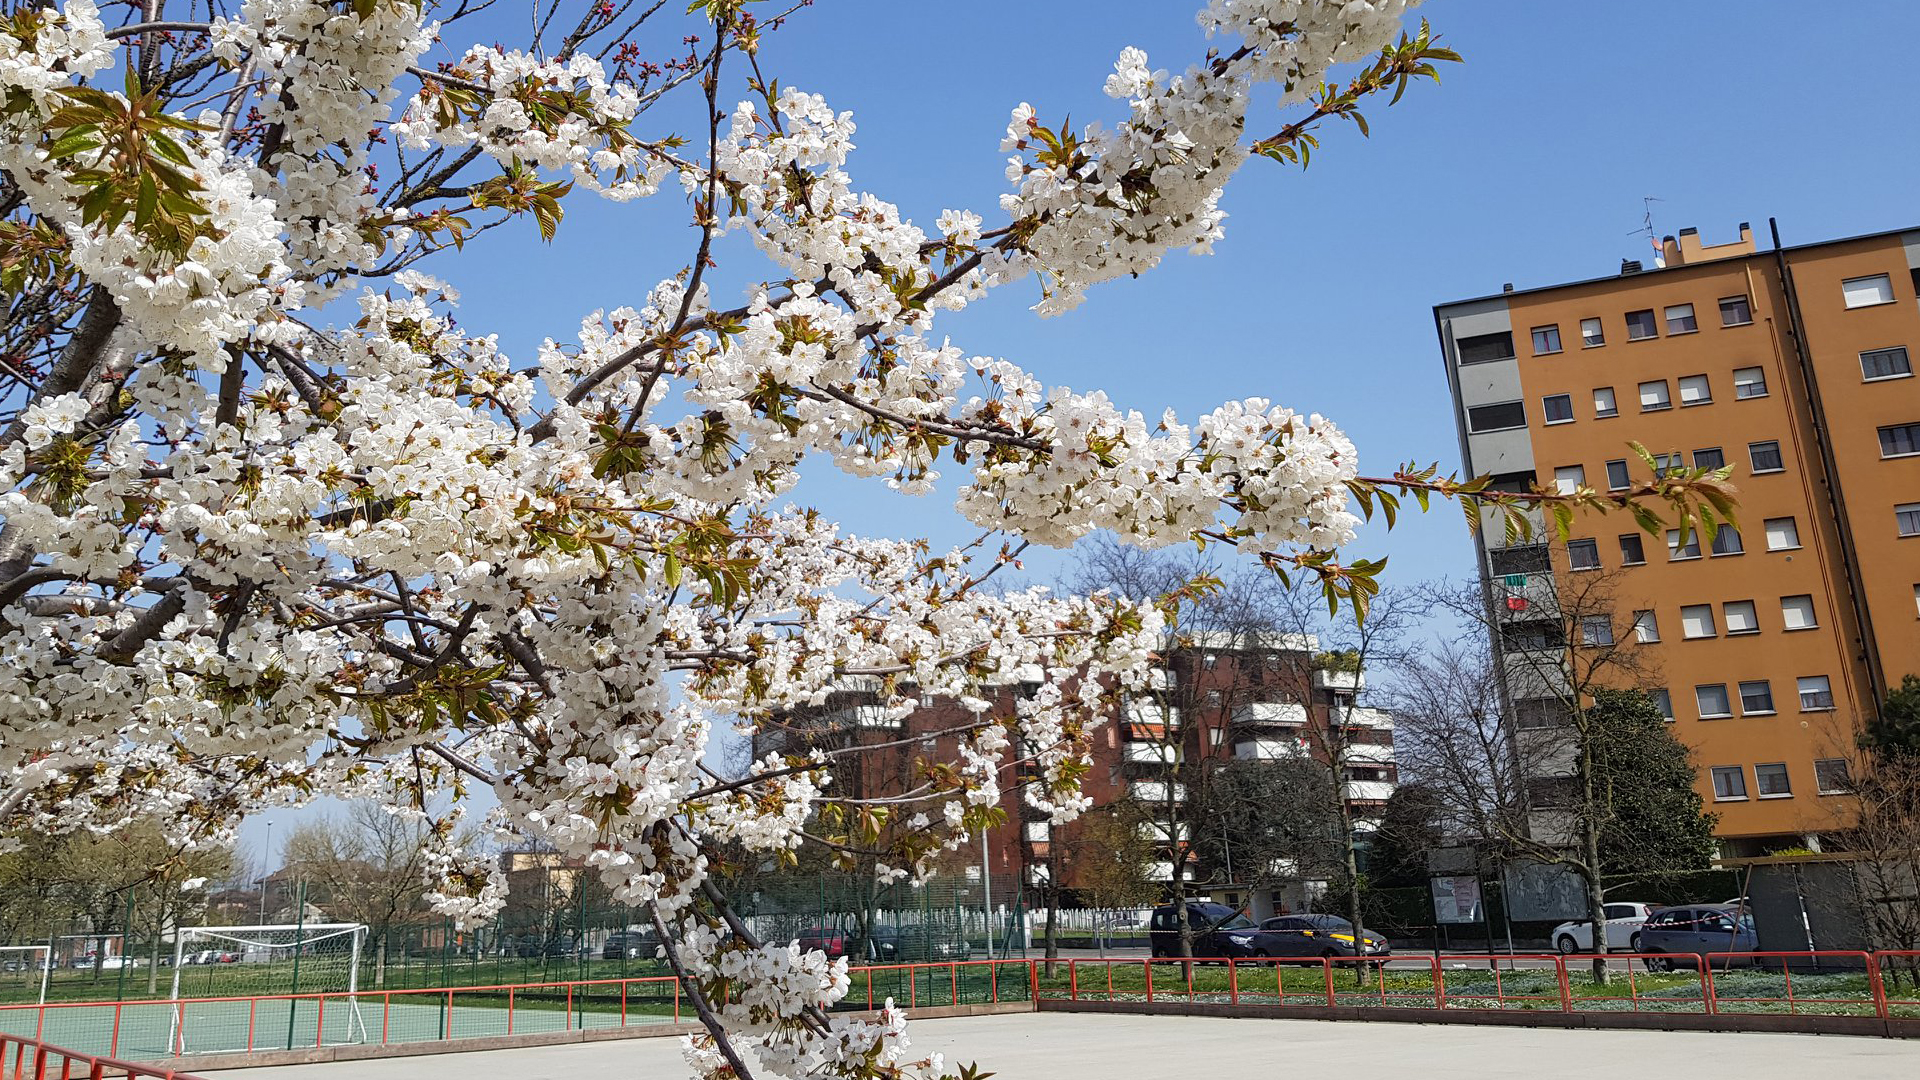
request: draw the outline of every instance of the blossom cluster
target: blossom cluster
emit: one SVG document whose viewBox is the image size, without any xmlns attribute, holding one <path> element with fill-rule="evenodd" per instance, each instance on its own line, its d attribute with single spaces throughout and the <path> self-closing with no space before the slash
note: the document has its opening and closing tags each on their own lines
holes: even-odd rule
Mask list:
<svg viewBox="0 0 1920 1080">
<path fill-rule="evenodd" d="M 420 73 L 416 61 L 444 34 L 409 3 L 250 0 L 200 33 L 216 91 L 166 105 L 192 128 L 166 157 L 191 183 L 179 250 L 151 242 L 153 208 L 97 213 L 113 148 L 71 138 L 53 119 L 81 86 L 102 109 L 137 111 L 115 67 L 136 63 L 137 32 L 112 40 L 91 0 L 0 25 L 0 166 L 32 215 L 65 237 L 77 312 L 47 377 L 15 395 L 0 443 L 0 765 L 9 826 L 110 829 L 136 816 L 162 817 L 182 841 L 226 836 L 245 812 L 316 797 L 372 794 L 432 823 L 426 862 L 439 908 L 468 923 L 500 909 L 506 882 L 437 808 L 489 790 L 488 829 L 539 839 L 663 921 L 685 974 L 714 989 L 717 1028 L 688 1046 L 697 1072 L 726 1074 L 725 1031 L 753 1038 L 759 1066 L 777 1076 L 857 1075 L 876 1064 L 936 1077 L 940 1060 L 909 1061 L 901 1012 L 861 1019 L 825 1012 L 847 990 L 844 962 L 740 934 L 711 892 L 723 853 L 791 854 L 827 814 L 865 809 L 832 785 L 833 751 L 784 747 L 723 778 L 707 765 L 717 731 L 748 737 L 858 700 L 893 720 L 938 700 L 971 710 L 934 784 L 893 808 L 896 835 L 868 854 L 883 878 L 921 876 L 988 818 L 1016 753 L 1031 806 L 1062 823 L 1089 805 L 1078 779 L 1098 730 L 1143 683 L 1167 628 L 1159 608 L 1112 596 L 980 586 L 1011 558 L 853 534 L 790 500 L 811 457 L 914 496 L 936 492 L 950 470 L 960 515 L 1006 541 L 1066 546 L 1098 529 L 1152 547 L 1224 531 L 1253 551 L 1334 550 L 1354 537 L 1355 448 L 1332 422 L 1251 397 L 1183 422 L 1045 381 L 1007 359 L 970 355 L 935 327 L 994 288 L 1038 278 L 1044 313 L 1063 311 L 1094 285 L 1220 238 L 1222 187 L 1244 159 L 1248 104 L 1270 82 L 1294 99 L 1331 64 L 1381 47 L 1407 3 L 1213 0 L 1201 22 L 1242 44 L 1174 76 L 1127 49 L 1105 86 L 1127 111 L 1115 127 L 1049 131 L 1026 106 L 1014 113 L 1004 226 L 949 208 L 927 229 L 853 180 L 853 118 L 818 95 L 756 82 L 703 154 L 636 135 L 648 99 L 590 55 L 461 43 L 444 72 Z M 466 212 L 555 200 L 568 179 L 618 200 L 640 197 L 677 178 L 703 237 L 745 232 L 771 265 L 763 280 L 726 297 L 697 268 L 663 279 L 632 305 L 594 312 L 517 362 L 494 335 L 461 322 L 455 286 L 407 267 Z M 378 189 L 369 178 L 390 135 L 403 171 L 419 149 L 461 165 Z M 349 325 L 323 330 L 298 320 L 359 282 Z"/>
</svg>

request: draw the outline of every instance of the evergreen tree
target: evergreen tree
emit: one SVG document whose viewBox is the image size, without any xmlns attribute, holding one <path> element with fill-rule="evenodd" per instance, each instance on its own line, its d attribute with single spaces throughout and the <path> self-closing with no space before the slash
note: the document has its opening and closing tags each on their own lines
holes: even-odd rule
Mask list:
<svg viewBox="0 0 1920 1080">
<path fill-rule="evenodd" d="M 1661 873 L 1705 869 L 1715 854 L 1714 815 L 1705 812 L 1703 799 L 1696 789 L 1697 772 L 1686 746 L 1673 736 L 1658 706 L 1644 692 L 1596 688 L 1589 714 L 1595 787 L 1609 811 L 1600 830 L 1603 863 L 1611 874 Z"/>
<path fill-rule="evenodd" d="M 1877 716 L 1868 720 L 1860 737 L 1861 747 L 1877 757 L 1894 758 L 1920 758 L 1920 675 L 1906 674 L 1899 687 L 1890 691 L 1882 703 Z"/>
<path fill-rule="evenodd" d="M 1444 801 L 1439 792 L 1428 784 L 1409 782 L 1400 784 L 1386 802 L 1379 827 L 1373 835 L 1366 865 L 1368 884 L 1375 887 L 1425 886 L 1428 881 L 1426 852 L 1444 843 L 1440 823 Z"/>
</svg>

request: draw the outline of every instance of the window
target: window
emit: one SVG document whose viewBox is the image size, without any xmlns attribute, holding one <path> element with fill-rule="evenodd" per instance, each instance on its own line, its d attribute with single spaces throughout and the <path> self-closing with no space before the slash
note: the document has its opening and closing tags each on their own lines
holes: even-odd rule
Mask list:
<svg viewBox="0 0 1920 1080">
<path fill-rule="evenodd" d="M 1725 466 L 1725 459 L 1723 450 L 1717 447 L 1699 449 L 1693 452 L 1693 466 L 1697 469 L 1717 469 Z"/>
<path fill-rule="evenodd" d="M 1457 339 L 1456 345 L 1461 366 L 1515 358 L 1511 332 L 1498 332 Z"/>
<path fill-rule="evenodd" d="M 1730 709 L 1726 686 L 1722 684 L 1697 685 L 1695 689 L 1698 714 L 1702 719 L 1727 717 L 1732 715 Z"/>
<path fill-rule="evenodd" d="M 1920 454 L 1920 422 L 1882 427 L 1878 430 L 1882 458 L 1900 457 Z"/>
<path fill-rule="evenodd" d="M 1050 840 L 1050 821 L 1028 821 L 1023 823 L 1023 831 L 1026 840 L 1033 842 L 1044 842 Z"/>
<path fill-rule="evenodd" d="M 1749 324 L 1753 321 L 1749 299 L 1746 295 L 1722 298 L 1718 301 L 1723 327 L 1729 327 Z"/>
<path fill-rule="evenodd" d="M 1636 639 L 1641 644 L 1656 643 L 1660 640 L 1655 611 L 1650 610 L 1641 610 L 1634 613 L 1633 626 Z"/>
<path fill-rule="evenodd" d="M 1584 467 L 1580 465 L 1555 467 L 1555 482 L 1556 490 L 1561 494 L 1570 494 L 1585 484 Z"/>
<path fill-rule="evenodd" d="M 1468 425 L 1471 432 L 1479 433 L 1524 428 L 1526 424 L 1523 402 L 1516 401 L 1472 407 L 1468 411 Z"/>
<path fill-rule="evenodd" d="M 1604 387 L 1594 389 L 1594 406 L 1596 418 L 1605 418 L 1619 415 L 1613 387 Z"/>
<path fill-rule="evenodd" d="M 1689 333 L 1698 330 L 1693 305 L 1689 303 L 1669 306 L 1663 310 L 1669 335 Z"/>
<path fill-rule="evenodd" d="M 1768 390 L 1763 369 L 1756 367 L 1734 369 L 1733 378 L 1737 400 L 1768 397 Z"/>
<path fill-rule="evenodd" d="M 1512 574 L 1543 573 L 1551 570 L 1551 563 L 1545 544 L 1535 544 L 1496 549 L 1490 552 L 1491 572 L 1498 577 Z"/>
<path fill-rule="evenodd" d="M 1701 374 L 1680 377 L 1678 381 L 1681 404 L 1686 406 L 1710 403 L 1712 399 L 1708 376 Z"/>
<path fill-rule="evenodd" d="M 1665 688 L 1656 688 L 1647 691 L 1654 704 L 1665 720 L 1670 721 L 1674 720 L 1670 691 Z"/>
<path fill-rule="evenodd" d="M 1635 534 L 1622 534 L 1619 539 L 1623 565 L 1640 565 L 1646 563 L 1641 535 Z"/>
<path fill-rule="evenodd" d="M 1723 617 L 1728 635 L 1759 633 L 1755 603 L 1749 600 L 1723 602 Z"/>
<path fill-rule="evenodd" d="M 1723 524 L 1716 529 L 1711 545 L 1712 555 L 1719 556 L 1742 554 L 1744 550 L 1741 535 L 1735 527 Z"/>
<path fill-rule="evenodd" d="M 1597 550 L 1597 543 L 1593 538 L 1568 541 L 1568 550 L 1570 570 L 1595 570 L 1600 568 L 1600 562 Z"/>
<path fill-rule="evenodd" d="M 1674 561 L 1701 558 L 1698 530 L 1689 530 L 1686 544 L 1682 546 L 1679 530 L 1667 530 L 1667 541 L 1670 553 L 1669 560 Z"/>
<path fill-rule="evenodd" d="M 1827 711 L 1834 709 L 1834 700 L 1831 692 L 1829 677 L 1823 675 L 1799 677 L 1796 681 L 1801 711 Z"/>
<path fill-rule="evenodd" d="M 1571 422 L 1574 418 L 1571 396 L 1566 394 L 1560 394 L 1543 397 L 1543 416 L 1547 424 L 1555 424 Z"/>
<path fill-rule="evenodd" d="M 1715 801 L 1741 801 L 1746 799 L 1747 795 L 1743 768 L 1739 766 L 1724 766 L 1711 768 Z"/>
<path fill-rule="evenodd" d="M 1708 604 L 1682 606 L 1681 611 L 1683 637 L 1687 639 L 1715 638 L 1716 632 L 1712 606 Z"/>
<path fill-rule="evenodd" d="M 1864 379 L 1868 381 L 1882 379 L 1903 377 L 1911 375 L 1911 365 L 1907 351 L 1903 346 L 1861 352 L 1860 358 Z"/>
<path fill-rule="evenodd" d="M 1532 328 L 1531 332 L 1534 354 L 1539 355 L 1562 352 L 1562 348 L 1559 328 L 1557 324 Z"/>
<path fill-rule="evenodd" d="M 1657 337 L 1658 332 L 1654 313 L 1651 309 L 1631 312 L 1626 315 L 1629 340 L 1641 340 Z"/>
<path fill-rule="evenodd" d="M 1581 645 L 1602 646 L 1612 644 L 1614 639 L 1610 619 L 1604 615 L 1591 615 L 1580 618 Z"/>
<path fill-rule="evenodd" d="M 1677 470 L 1685 470 L 1686 464 L 1684 456 L 1677 453 L 1654 455 L 1654 468 L 1656 475 L 1664 476 Z"/>
<path fill-rule="evenodd" d="M 1536 730 L 1566 727 L 1570 720 L 1570 714 L 1564 702 L 1551 698 L 1529 698 L 1516 700 L 1514 704 L 1516 726 L 1522 729 Z"/>
<path fill-rule="evenodd" d="M 1583 346 L 1589 348 L 1604 345 L 1605 341 L 1602 323 L 1599 318 L 1584 318 L 1580 322 Z"/>
<path fill-rule="evenodd" d="M 1849 309 L 1892 303 L 1893 297 L 1889 276 L 1885 274 L 1846 279 L 1842 282 L 1844 306 Z"/>
<path fill-rule="evenodd" d="M 1797 549 L 1801 546 L 1797 532 L 1796 518 L 1791 517 L 1766 519 L 1764 524 L 1766 537 L 1767 550 L 1772 551 Z"/>
<path fill-rule="evenodd" d="M 1624 459 L 1616 459 L 1605 462 L 1605 467 L 1608 485 L 1608 489 L 1612 491 L 1624 490 L 1630 486 L 1630 478 L 1627 463 Z"/>
<path fill-rule="evenodd" d="M 1789 631 L 1817 628 L 1818 624 L 1811 594 L 1781 597 L 1782 615 L 1784 628 Z"/>
<path fill-rule="evenodd" d="M 1773 714 L 1775 711 L 1769 682 L 1764 680 L 1741 682 L 1739 686 L 1741 705 L 1742 715 L 1758 715 Z"/>
<path fill-rule="evenodd" d="M 1790 797 L 1792 793 L 1789 783 L 1786 764 L 1781 763 L 1757 764 L 1755 768 L 1755 776 L 1757 795 L 1761 798 L 1781 798 Z"/>
<path fill-rule="evenodd" d="M 1639 394 L 1642 411 L 1655 411 L 1670 408 L 1671 404 L 1667 383 L 1663 380 L 1639 383 Z"/>
<path fill-rule="evenodd" d="M 1848 762 L 1843 758 L 1829 758 L 1814 761 L 1814 768 L 1818 793 L 1822 795 L 1851 793 L 1852 789 Z"/>
<path fill-rule="evenodd" d="M 1895 507 L 1897 531 L 1899 536 L 1904 537 L 1920 536 L 1920 503 L 1899 504 Z"/>
<path fill-rule="evenodd" d="M 1769 441 L 1749 443 L 1751 470 L 1754 474 L 1771 473 L 1785 471 L 1778 441 Z"/>
</svg>

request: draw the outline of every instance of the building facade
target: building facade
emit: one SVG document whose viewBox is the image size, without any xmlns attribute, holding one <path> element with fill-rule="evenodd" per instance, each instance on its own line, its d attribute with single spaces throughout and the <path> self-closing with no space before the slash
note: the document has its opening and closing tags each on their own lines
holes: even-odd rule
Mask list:
<svg viewBox="0 0 1920 1080">
<path fill-rule="evenodd" d="M 1704 247 L 1693 229 L 1667 239 L 1653 269 L 1628 261 L 1615 276 L 1441 304 L 1435 314 L 1467 474 L 1491 474 L 1496 487 L 1618 490 L 1648 477 L 1649 467 L 1629 446 L 1638 442 L 1663 463 L 1733 467 L 1739 523 L 1712 538 L 1646 535 L 1626 513 L 1580 514 L 1566 543 L 1482 529 L 1476 544 L 1489 607 L 1496 620 L 1524 621 L 1529 592 L 1563 593 L 1583 575 L 1608 575 L 1616 599 L 1609 635 L 1629 635 L 1654 661 L 1658 697 L 1693 755 L 1727 855 L 1744 855 L 1809 843 L 1847 819 L 1845 759 L 1858 727 L 1903 675 L 1920 670 L 1920 392 L 1909 351 L 1920 347 L 1920 229 L 1781 248 L 1759 249 L 1745 223 L 1736 242 Z M 1509 716 L 1524 717 L 1531 690 L 1510 678 L 1525 635 L 1495 634 L 1496 659 L 1509 676 Z"/>
<path fill-rule="evenodd" d="M 1371 833 L 1398 782 L 1389 712 L 1357 704 L 1365 679 L 1349 655 L 1319 651 L 1313 636 L 1270 634 L 1204 635 L 1171 652 L 1153 675 L 1151 692 L 1127 701 L 1119 716 L 1101 725 L 1092 736 L 1092 766 L 1081 782 L 1097 808 L 1128 802 L 1143 813 L 1154 854 L 1148 872 L 1153 881 L 1170 882 L 1176 859 L 1185 860 L 1187 882 L 1228 881 L 1228 867 L 1203 865 L 1193 849 L 1193 803 L 1208 774 L 1236 760 L 1310 759 L 1326 767 L 1336 757 L 1340 796 L 1359 836 Z M 954 750 L 955 733 L 976 719 L 957 703 L 934 701 L 896 721 L 877 705 L 874 693 L 856 682 L 832 696 L 823 708 L 762 729 L 754 738 L 754 757 L 810 749 L 863 748 L 834 766 L 833 793 L 854 798 L 887 797 L 910 790 L 923 779 L 920 762 L 947 758 Z M 985 858 L 990 876 L 1039 887 L 1056 874 L 1064 890 L 1083 886 L 1070 855 L 1077 822 L 1056 828 L 1022 801 L 1017 776 L 1002 776 L 1001 804 L 1007 824 L 988 831 Z M 955 853 L 956 869 L 973 870 L 983 858 L 978 849 Z M 1012 708 L 1011 689 L 992 702 L 994 715 L 1009 715 Z"/>
</svg>

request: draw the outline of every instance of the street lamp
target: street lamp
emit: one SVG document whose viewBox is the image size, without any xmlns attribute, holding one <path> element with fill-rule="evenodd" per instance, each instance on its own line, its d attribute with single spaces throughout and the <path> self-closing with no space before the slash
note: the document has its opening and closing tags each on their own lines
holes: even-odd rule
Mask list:
<svg viewBox="0 0 1920 1080">
<path fill-rule="evenodd" d="M 270 865 L 273 859 L 271 838 L 272 826 L 272 821 L 268 820 L 266 824 L 266 831 L 265 852 L 263 857 L 262 876 L 259 883 L 260 889 L 258 923 L 265 926 L 265 912 L 268 884 L 268 880 L 271 875 Z"/>
</svg>

